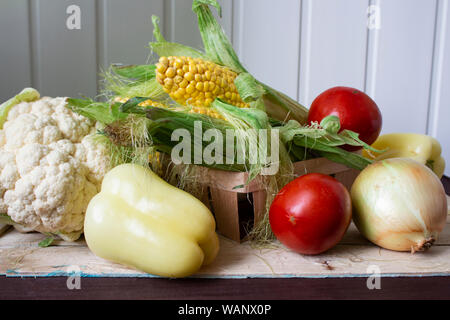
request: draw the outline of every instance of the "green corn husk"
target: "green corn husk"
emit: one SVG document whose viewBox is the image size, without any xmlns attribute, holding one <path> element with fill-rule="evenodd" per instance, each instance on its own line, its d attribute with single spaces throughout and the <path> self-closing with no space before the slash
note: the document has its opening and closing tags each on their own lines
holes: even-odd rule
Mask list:
<svg viewBox="0 0 450 320">
<path fill-rule="evenodd" d="M 221 11 L 220 6 L 216 0 L 194 0 L 192 8 L 198 17 L 199 30 L 201 35 L 207 56 L 214 62 L 228 67 L 240 74 L 243 73 L 248 73 L 242 65 L 225 33 L 214 17 L 209 7 L 212 6 L 216 8 L 220 16 Z M 264 90 L 261 94 L 262 101 L 258 103 L 259 107 L 263 106 L 269 117 L 282 121 L 286 121 L 291 119 L 296 120 L 301 124 L 305 124 L 307 120 L 308 110 L 299 103 L 274 89 L 256 80 L 251 80 L 257 82 Z M 241 96 L 245 96 L 245 92 L 239 90 L 240 86 L 235 80 L 235 83 Z"/>
<path fill-rule="evenodd" d="M 187 130 L 191 136 L 195 136 L 195 123 L 201 123 L 203 131 L 212 130 L 218 130 L 223 138 L 227 135 L 227 130 L 233 131 L 238 142 L 238 145 L 243 146 L 241 152 L 245 152 L 249 150 L 249 145 L 257 146 L 258 152 L 262 152 L 268 145 L 260 145 L 257 134 L 255 135 L 256 130 L 263 129 L 269 130 L 270 126 L 267 116 L 264 112 L 254 109 L 241 109 L 218 100 L 213 103 L 212 108 L 221 114 L 226 120 L 211 118 L 205 115 L 193 113 L 186 111 L 155 107 L 147 108 L 142 108 L 137 105 L 146 98 L 134 98 L 123 104 L 120 109 L 120 112 L 126 112 L 141 115 L 145 114 L 147 118 L 151 120 L 148 130 L 154 144 L 160 151 L 168 153 L 178 142 L 171 140 L 172 133 L 177 129 L 182 128 Z M 218 164 L 210 165 L 202 162 L 201 165 L 229 171 L 246 171 L 250 173 L 250 178 L 253 179 L 263 169 L 264 164 L 259 162 L 255 164 L 246 163 L 237 165 L 235 159 L 227 159 L 225 153 L 222 158 L 222 164 Z M 207 147 L 209 143 L 203 143 L 202 149 Z M 224 143 L 222 150 L 226 150 L 225 140 Z M 246 153 L 243 158 L 250 158 Z"/>
<path fill-rule="evenodd" d="M 111 67 L 112 71 L 118 75 L 124 78 L 132 79 L 137 82 L 141 82 L 150 80 L 156 77 L 156 65 L 130 65 L 126 66 L 118 65 L 112 65 Z"/>
<path fill-rule="evenodd" d="M 115 121 L 121 120 L 125 119 L 128 115 L 127 113 L 122 113 L 119 109 L 121 105 L 120 103 L 111 104 L 102 102 L 97 102 L 91 99 L 79 99 L 67 98 L 67 107 L 74 112 L 82 115 L 88 118 L 93 120 L 98 121 L 103 124 L 109 124 Z"/>
<path fill-rule="evenodd" d="M 198 19 L 198 25 L 205 49 L 205 54 L 191 47 L 176 43 L 167 42 L 159 30 L 159 17 L 151 16 L 154 28 L 153 34 L 156 41 L 150 43 L 150 49 L 159 56 L 185 56 L 207 60 L 232 69 L 240 75 L 234 81 L 240 95 L 244 101 L 250 103 L 251 107 L 266 111 L 269 117 L 284 122 L 293 118 L 303 124 L 307 122 L 307 109 L 297 102 L 274 89 L 256 80 L 252 75 L 248 73 L 239 60 L 228 38 L 208 7 L 213 5 L 220 13 L 221 9 L 216 0 L 194 0 L 192 8 Z M 105 76 L 107 90 L 117 95 L 130 98 L 138 96 L 152 99 L 159 99 L 166 98 L 167 105 L 173 105 L 163 93 L 161 88 L 154 78 L 154 74 L 150 77 L 150 72 L 146 73 L 147 66 L 129 66 L 131 67 L 112 68 Z M 141 71 L 149 78 L 145 81 L 141 81 Z M 246 90 L 249 88 L 253 91 L 249 94 Z"/>
<path fill-rule="evenodd" d="M 359 139 L 358 134 L 348 130 L 344 130 L 340 133 L 340 121 L 338 117 L 334 116 L 330 116 L 323 119 L 320 125 L 314 124 L 311 126 L 302 126 L 294 120 L 289 121 L 286 125 L 280 127 L 280 132 L 281 138 L 285 144 L 289 145 L 289 149 L 296 159 L 301 160 L 306 160 L 310 154 L 306 153 L 310 149 L 314 155 L 327 158 L 332 161 L 343 164 L 351 168 L 362 170 L 373 162 L 372 161 L 357 154 L 343 150 L 340 146 L 348 145 L 361 147 L 376 152 L 382 152 L 371 147 Z M 300 155 L 305 154 L 303 158 Z"/>
<path fill-rule="evenodd" d="M 368 164 L 368 160 L 338 148 L 344 144 L 362 145 L 356 134 L 349 132 L 337 133 L 334 122 L 308 127 L 303 126 L 307 118 L 307 109 L 294 100 L 257 80 L 243 67 L 223 30 L 212 14 L 210 6 L 215 7 L 221 15 L 221 9 L 216 0 L 194 0 L 192 9 L 197 14 L 199 29 L 204 44 L 205 52 L 180 44 L 166 41 L 160 31 L 158 17 L 152 16 L 154 41 L 150 45 L 151 50 L 159 56 L 184 56 L 208 60 L 229 68 L 238 73 L 234 83 L 243 101 L 250 104 L 251 108 L 243 109 L 230 105 L 218 99 L 213 102 L 211 108 L 222 115 L 226 121 L 190 112 L 190 106 L 181 106 L 171 99 L 156 80 L 154 65 L 121 66 L 114 65 L 104 74 L 106 86 L 106 94 L 112 102 L 116 96 L 130 99 L 124 103 L 102 103 L 72 99 L 68 103 L 74 111 L 106 124 L 100 139 L 107 139 L 117 157 L 117 162 L 145 162 L 149 159 L 156 159 L 158 151 L 168 159 L 179 141 L 172 141 L 172 135 L 175 130 L 181 128 L 187 130 L 191 137 L 195 137 L 195 123 L 201 123 L 203 131 L 213 128 L 225 136 L 228 129 L 235 133 L 236 150 L 231 156 L 225 152 L 226 146 L 222 145 L 222 154 L 215 148 L 211 154 L 222 163 L 207 163 L 203 161 L 197 164 L 205 167 L 237 172 L 248 172 L 248 183 L 257 177 L 261 180 L 267 191 L 266 213 L 262 221 L 251 230 L 249 238 L 257 244 L 265 244 L 273 238 L 268 219 L 268 213 L 272 200 L 281 188 L 294 178 L 292 161 L 324 156 L 336 162 L 344 163 L 353 168 L 362 168 Z M 202 177 L 203 172 L 199 166 L 188 164 L 177 164 L 161 175 L 167 180 L 177 184 L 181 188 L 198 196 L 203 192 Z M 262 175 L 271 164 L 260 158 L 255 164 L 246 157 L 242 164 L 238 160 L 242 154 L 249 155 L 251 147 L 258 154 L 269 151 L 272 144 L 279 142 L 278 173 L 271 175 Z M 280 133 L 276 141 L 260 141 L 254 130 L 266 129 L 269 135 L 275 130 Z M 189 158 L 195 159 L 194 148 L 198 145 L 203 152 L 209 150 L 211 142 L 192 140 Z M 148 99 L 162 103 L 168 108 L 152 107 L 140 107 L 139 103 Z"/>
<path fill-rule="evenodd" d="M 185 56 L 194 58 L 198 58 L 207 59 L 205 55 L 199 51 L 191 47 L 176 43 L 167 42 L 160 31 L 159 24 L 159 17 L 152 15 L 152 21 L 154 28 L 153 34 L 157 42 L 152 42 L 149 44 L 151 49 L 159 56 Z"/>
<path fill-rule="evenodd" d="M 198 20 L 198 26 L 203 42 L 207 58 L 208 57 L 212 61 L 220 65 L 226 66 L 238 73 L 247 72 L 240 62 L 228 38 L 222 28 L 213 15 L 209 8 L 210 5 L 215 7 L 218 11 L 220 17 L 221 15 L 221 8 L 216 0 L 193 0 L 192 11 L 197 14 Z"/>
</svg>

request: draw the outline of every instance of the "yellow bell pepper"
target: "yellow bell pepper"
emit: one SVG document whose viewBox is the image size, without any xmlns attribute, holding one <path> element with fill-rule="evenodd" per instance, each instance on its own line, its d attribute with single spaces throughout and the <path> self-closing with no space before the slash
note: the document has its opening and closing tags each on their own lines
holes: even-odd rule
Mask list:
<svg viewBox="0 0 450 320">
<path fill-rule="evenodd" d="M 103 180 L 101 192 L 92 199 L 87 208 L 84 227 L 86 242 L 93 253 L 105 259 L 133 267 L 148 273 L 168 277 L 184 277 L 192 274 L 199 270 L 201 266 L 211 263 L 215 258 L 219 249 L 219 243 L 215 228 L 215 220 L 208 208 L 200 201 L 191 195 L 167 183 L 150 170 L 138 165 L 126 164 L 117 167 L 108 172 Z"/>
<path fill-rule="evenodd" d="M 445 161 L 441 154 L 442 151 L 440 143 L 433 137 L 421 134 L 405 133 L 395 133 L 391 134 L 386 134 L 379 137 L 372 146 L 377 150 L 387 150 L 380 154 L 365 150 L 363 150 L 363 156 L 376 161 L 391 158 L 399 158 L 403 157 L 412 159 L 427 166 L 434 171 L 436 175 L 440 178 L 443 176 L 445 168 Z"/>
</svg>

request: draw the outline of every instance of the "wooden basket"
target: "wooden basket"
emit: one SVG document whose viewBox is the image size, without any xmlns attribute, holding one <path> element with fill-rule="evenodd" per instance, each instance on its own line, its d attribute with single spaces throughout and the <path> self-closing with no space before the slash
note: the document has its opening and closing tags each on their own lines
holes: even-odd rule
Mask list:
<svg viewBox="0 0 450 320">
<path fill-rule="evenodd" d="M 249 185 L 245 186 L 248 176 L 248 173 L 238 172 L 231 172 L 200 167 L 198 168 L 203 171 L 201 184 L 204 184 L 203 193 L 200 199 L 211 211 L 214 215 L 216 220 L 218 232 L 228 238 L 240 242 L 245 240 L 247 230 L 258 223 L 265 213 L 266 201 L 266 192 L 264 186 L 258 178 L 252 181 Z M 360 171 L 351 169 L 343 165 L 332 162 L 324 158 L 318 158 L 294 163 L 294 173 L 298 176 L 313 172 L 331 175 L 341 182 L 349 189 Z M 244 186 L 241 188 L 236 188 L 236 186 Z"/>
</svg>

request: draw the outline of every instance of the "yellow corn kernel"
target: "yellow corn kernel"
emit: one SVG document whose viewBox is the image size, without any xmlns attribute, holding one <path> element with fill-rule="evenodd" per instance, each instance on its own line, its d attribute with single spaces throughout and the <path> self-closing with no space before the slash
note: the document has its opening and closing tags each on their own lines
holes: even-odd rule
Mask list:
<svg viewBox="0 0 450 320">
<path fill-rule="evenodd" d="M 175 57 L 172 56 L 168 57 L 161 57 L 156 67 L 156 79 L 162 85 L 165 92 L 181 105 L 190 105 L 196 107 L 209 107 L 216 98 L 220 98 L 230 104 L 240 107 L 248 107 L 250 106 L 241 99 L 234 82 L 238 74 L 227 68 L 199 58 L 183 57 L 185 56 Z M 184 91 L 179 91 L 181 87 Z"/>
<path fill-rule="evenodd" d="M 189 82 L 185 79 L 183 79 L 179 84 L 180 87 L 182 88 L 186 88 L 188 86 Z"/>
<path fill-rule="evenodd" d="M 167 57 L 162 57 L 159 59 L 159 63 L 167 67 L 169 66 L 169 61 Z"/>
<path fill-rule="evenodd" d="M 163 73 L 167 70 L 167 66 L 163 64 L 157 64 L 156 69 L 159 73 Z"/>
<path fill-rule="evenodd" d="M 170 67 L 166 70 L 165 75 L 166 77 L 171 78 L 175 77 L 176 73 L 175 69 L 171 67 Z M 156 73 L 159 74 L 159 72 Z"/>
<path fill-rule="evenodd" d="M 225 120 L 225 118 L 217 112 L 208 107 L 192 107 L 190 111 L 188 112 L 193 113 L 206 115 L 213 118 Z"/>
<path fill-rule="evenodd" d="M 164 80 L 164 86 L 168 88 L 171 88 L 169 87 L 173 86 L 174 83 L 172 78 L 167 78 L 165 79 Z"/>
<path fill-rule="evenodd" d="M 195 85 L 192 83 L 191 83 L 186 87 L 186 91 L 188 94 L 192 94 L 195 90 Z"/>
<path fill-rule="evenodd" d="M 194 80 L 194 74 L 190 73 L 192 72 L 188 72 L 184 74 L 184 78 L 188 81 L 190 81 Z"/>
<path fill-rule="evenodd" d="M 203 82 L 199 82 L 197 83 L 195 88 L 199 91 L 203 91 Z"/>
</svg>

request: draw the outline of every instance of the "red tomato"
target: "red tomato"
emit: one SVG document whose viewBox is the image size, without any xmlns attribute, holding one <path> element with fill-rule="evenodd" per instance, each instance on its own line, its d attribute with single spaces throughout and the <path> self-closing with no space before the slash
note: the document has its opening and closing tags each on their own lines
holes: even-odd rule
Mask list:
<svg viewBox="0 0 450 320">
<path fill-rule="evenodd" d="M 343 237 L 350 223 L 352 215 L 351 198 L 345 186 L 335 179 L 326 175 L 313 173 L 299 177 L 285 186 L 275 198 L 271 206 L 269 216 L 271 228 L 277 239 L 287 247 L 299 253 L 311 255 L 319 254 L 335 246 Z"/>
<path fill-rule="evenodd" d="M 360 139 L 370 145 L 377 139 L 380 133 L 382 125 L 382 117 L 379 109 L 376 103 L 365 93 L 356 89 L 347 87 L 336 87 L 325 91 L 314 100 L 309 111 L 308 118 L 308 123 L 315 122 L 320 123 L 322 119 L 330 115 L 335 115 L 340 118 L 341 130 L 347 129 L 358 133 Z M 353 146 L 347 146 L 342 147 L 349 151 L 354 151 L 361 148 Z"/>
</svg>

